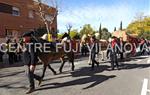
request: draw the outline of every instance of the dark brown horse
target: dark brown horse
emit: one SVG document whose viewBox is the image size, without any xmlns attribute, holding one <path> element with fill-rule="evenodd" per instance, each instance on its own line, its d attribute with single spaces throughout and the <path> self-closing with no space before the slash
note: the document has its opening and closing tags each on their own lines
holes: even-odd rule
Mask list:
<svg viewBox="0 0 150 95">
<path fill-rule="evenodd" d="M 62 70 L 64 65 L 66 61 L 65 57 L 67 57 L 67 60 L 72 64 L 72 68 L 71 68 L 73 72 L 75 67 L 74 64 L 74 52 L 72 50 L 68 52 L 65 52 L 64 50 L 64 46 L 66 46 L 68 48 L 69 47 L 69 43 L 66 41 L 62 41 L 60 47 L 56 53 L 56 47 L 53 47 L 51 51 L 53 51 L 49 53 L 45 53 L 43 52 L 39 53 L 38 58 L 39 56 L 39 58 L 43 64 L 43 69 L 42 76 L 40 77 L 44 78 L 45 72 L 47 67 L 49 67 L 49 68 L 54 74 L 55 76 L 56 72 L 51 66 L 49 63 L 55 60 L 56 60 L 60 59 L 61 63 L 61 65 L 59 69 L 59 72 L 62 73 Z M 64 45 L 65 43 L 66 45 Z"/>
<path fill-rule="evenodd" d="M 50 70 L 52 70 L 53 73 L 56 74 L 56 72 L 51 66 L 49 63 L 55 60 L 56 60 L 60 59 L 61 61 L 61 65 L 59 69 L 59 72 L 62 73 L 62 70 L 66 60 L 65 59 L 66 55 L 68 60 L 68 61 L 72 63 L 72 70 L 73 72 L 75 67 L 74 64 L 74 52 L 72 50 L 68 52 L 65 52 L 64 48 L 69 47 L 69 43 L 72 41 L 70 39 L 70 42 L 68 42 L 65 40 L 64 39 L 61 43 L 61 44 L 57 50 L 56 52 L 56 46 L 51 44 L 50 49 L 51 52 L 38 52 L 37 55 L 39 59 L 43 65 L 43 72 L 41 77 L 44 78 L 45 73 L 47 66 L 48 66 Z M 33 33 L 34 32 L 30 32 L 23 35 L 26 36 L 33 38 L 31 39 L 37 43 L 42 43 L 40 44 L 49 43 L 46 38 L 45 40 L 44 38 L 44 40 L 38 37 L 35 37 Z M 64 45 L 65 44 L 67 45 Z M 67 47 L 64 47 L 65 46 Z"/>
</svg>

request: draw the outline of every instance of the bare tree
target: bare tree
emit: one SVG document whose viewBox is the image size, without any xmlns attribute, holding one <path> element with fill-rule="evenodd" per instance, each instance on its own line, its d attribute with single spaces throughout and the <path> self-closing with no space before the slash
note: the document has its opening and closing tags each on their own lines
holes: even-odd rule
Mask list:
<svg viewBox="0 0 150 95">
<path fill-rule="evenodd" d="M 141 21 L 144 17 L 144 13 L 143 12 L 140 12 L 136 13 L 136 14 L 134 18 L 136 20 L 137 20 Z"/>
<path fill-rule="evenodd" d="M 48 35 L 48 40 L 51 33 L 51 29 L 52 30 L 51 24 L 53 24 L 58 14 L 58 4 L 57 0 L 50 0 L 50 2 L 52 5 L 51 9 L 52 8 L 55 10 L 54 13 L 52 13 L 49 19 L 49 21 L 47 21 L 46 14 L 46 9 L 45 11 L 46 7 L 43 3 L 47 0 L 37 0 L 38 4 L 38 9 L 40 18 L 41 18 L 45 25 Z M 47 9 L 51 8 L 47 6 Z"/>
<path fill-rule="evenodd" d="M 68 31 L 69 36 L 70 34 L 70 32 L 72 28 L 72 26 L 69 22 L 66 26 L 66 27 Z"/>
</svg>

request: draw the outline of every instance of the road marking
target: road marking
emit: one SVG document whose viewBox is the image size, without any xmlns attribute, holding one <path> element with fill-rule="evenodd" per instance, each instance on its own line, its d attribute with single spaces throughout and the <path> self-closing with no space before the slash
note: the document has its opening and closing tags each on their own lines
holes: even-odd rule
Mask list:
<svg viewBox="0 0 150 95">
<path fill-rule="evenodd" d="M 148 88 L 148 79 L 144 79 L 142 88 L 141 95 L 146 95 L 148 91 L 147 86 Z"/>
</svg>

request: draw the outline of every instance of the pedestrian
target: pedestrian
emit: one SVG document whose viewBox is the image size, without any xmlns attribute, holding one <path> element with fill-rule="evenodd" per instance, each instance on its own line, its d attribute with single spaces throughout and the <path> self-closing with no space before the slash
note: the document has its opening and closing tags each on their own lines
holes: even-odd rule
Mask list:
<svg viewBox="0 0 150 95">
<path fill-rule="evenodd" d="M 3 62 L 3 56 L 4 54 L 1 50 L 0 52 L 0 62 Z"/>
<path fill-rule="evenodd" d="M 14 43 L 15 52 L 14 53 L 14 62 L 18 62 L 18 57 L 17 46 L 18 48 L 17 40 L 15 38 L 13 43 Z"/>
<path fill-rule="evenodd" d="M 90 40 L 91 42 L 91 52 L 90 50 L 92 64 L 91 70 L 94 70 L 94 65 L 97 64 L 95 65 L 99 66 L 99 61 L 98 63 L 95 59 L 97 53 L 98 55 L 99 51 L 99 46 L 97 42 L 96 41 L 96 37 L 94 36 L 92 36 Z"/>
<path fill-rule="evenodd" d="M 3 47 L 4 46 L 0 45 L 1 49 L 0 50 L 0 62 L 3 62 L 3 58 L 4 52 L 3 51 Z"/>
<path fill-rule="evenodd" d="M 122 37 L 120 37 L 119 44 L 119 45 L 121 49 L 121 52 L 119 49 L 120 57 L 121 60 L 124 59 L 124 55 L 123 57 L 124 53 L 124 46 L 125 44 Z"/>
<path fill-rule="evenodd" d="M 112 50 L 108 49 L 106 51 L 106 55 L 107 59 L 110 59 L 110 51 Z M 110 37 L 108 40 L 108 45 L 111 44 L 112 39 Z"/>
<path fill-rule="evenodd" d="M 33 39 L 31 36 L 33 34 L 30 34 L 30 32 L 26 34 L 24 34 L 23 38 L 24 36 L 24 41 L 26 45 L 26 51 L 23 52 L 23 60 L 26 65 L 27 65 L 28 69 L 28 74 L 29 86 L 29 90 L 25 93 L 27 94 L 31 93 L 35 90 L 35 86 L 34 79 L 38 80 L 39 82 L 39 84 L 42 80 L 43 79 L 39 76 L 35 74 L 34 73 L 35 68 L 38 61 L 37 51 L 36 53 L 34 49 L 34 44 L 37 42 L 34 40 Z M 29 42 L 31 44 L 29 47 Z"/>
<path fill-rule="evenodd" d="M 7 53 L 9 57 L 8 56 L 9 60 L 8 58 L 9 64 L 10 65 L 14 64 L 14 53 L 12 49 L 11 50 L 12 43 L 11 45 L 12 41 L 11 39 L 8 39 L 6 43 L 7 45 L 7 50 L 8 48 Z"/>
<path fill-rule="evenodd" d="M 110 53 L 111 67 L 113 71 L 116 65 L 117 69 L 119 69 L 118 61 L 117 56 L 117 52 L 118 52 L 116 48 L 117 42 L 117 38 L 116 37 L 112 37 L 111 48 Z"/>
<path fill-rule="evenodd" d="M 146 40 L 143 38 L 142 37 L 140 44 L 141 55 L 144 55 L 146 51 L 144 48 L 145 43 L 146 45 Z"/>
</svg>

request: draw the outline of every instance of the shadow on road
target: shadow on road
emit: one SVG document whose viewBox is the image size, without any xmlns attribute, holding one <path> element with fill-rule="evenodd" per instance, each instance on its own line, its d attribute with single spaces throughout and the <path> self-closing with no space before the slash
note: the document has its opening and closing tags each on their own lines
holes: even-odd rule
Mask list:
<svg viewBox="0 0 150 95">
<path fill-rule="evenodd" d="M 27 87 L 19 85 L 20 86 L 14 86 L 17 84 L 21 84 L 22 81 L 18 81 L 18 82 L 9 83 L 8 85 L 8 83 L 4 85 L 0 85 L 0 89 L 1 88 L 14 89 L 27 89 Z"/>
<path fill-rule="evenodd" d="M 52 80 L 60 78 L 70 77 L 72 75 L 63 75 L 65 76 L 60 76 L 52 78 L 47 78 L 42 81 L 45 81 Z M 57 76 L 57 75 L 56 74 L 56 76 Z"/>
<path fill-rule="evenodd" d="M 134 61 L 138 61 L 140 59 L 145 59 L 149 57 L 144 57 L 136 56 L 138 57 L 133 57 L 122 59 L 118 59 L 119 62 L 127 62 Z"/>
<path fill-rule="evenodd" d="M 5 74 L 0 74 L 0 78 L 13 76 L 17 75 L 21 73 L 24 73 L 26 71 L 18 71 L 20 72 L 9 73 L 11 74 L 7 74 L 3 73 Z"/>
<path fill-rule="evenodd" d="M 53 83 L 42 85 L 42 87 L 43 88 L 36 89 L 38 90 L 42 90 L 51 89 L 60 88 L 68 86 L 80 85 L 92 82 L 95 82 L 90 85 L 82 89 L 87 89 L 95 86 L 111 78 L 117 77 L 114 75 L 109 76 L 103 75 L 93 75 L 91 76 L 84 78 L 82 78 L 75 80 L 62 83 Z M 49 86 L 47 87 L 43 87 L 43 86 Z"/>
<path fill-rule="evenodd" d="M 84 67 L 80 69 L 76 70 L 76 71 L 71 73 L 72 77 L 78 77 L 81 79 L 77 79 L 61 83 L 58 82 L 54 83 L 50 83 L 42 85 L 40 86 L 42 87 L 36 90 L 41 90 L 52 89 L 65 87 L 70 86 L 81 85 L 89 83 L 93 83 L 88 86 L 82 89 L 86 89 L 94 87 L 99 84 L 109 79 L 116 77 L 115 75 L 105 76 L 107 75 L 97 75 L 95 74 L 103 71 L 106 70 L 109 66 L 104 65 L 102 68 L 102 66 L 98 68 L 94 68 L 96 69 L 93 71 L 89 71 L 92 69 L 89 67 Z"/>
<path fill-rule="evenodd" d="M 94 67 L 96 68 L 92 71 L 91 72 L 91 67 L 83 67 L 79 69 L 75 70 L 77 71 L 71 72 L 72 77 L 76 77 L 87 76 L 91 76 L 97 73 L 104 72 L 102 71 L 109 70 L 110 66 L 105 65 L 101 65 L 98 67 Z"/>
<path fill-rule="evenodd" d="M 120 68 L 121 69 L 137 69 L 135 68 L 141 69 L 150 67 L 150 64 L 145 64 L 147 63 L 143 61 L 145 60 L 141 61 L 141 63 L 146 63 L 144 64 L 139 64 L 139 62 L 137 63 L 134 62 L 130 63 L 125 63 L 123 62 L 137 61 L 140 59 L 145 59 L 149 57 L 144 57 L 136 56 L 138 57 L 133 57 L 122 60 L 119 60 Z"/>
<path fill-rule="evenodd" d="M 137 69 L 135 68 L 141 69 L 150 67 L 150 64 L 123 64 L 121 67 L 121 69 Z"/>
</svg>

